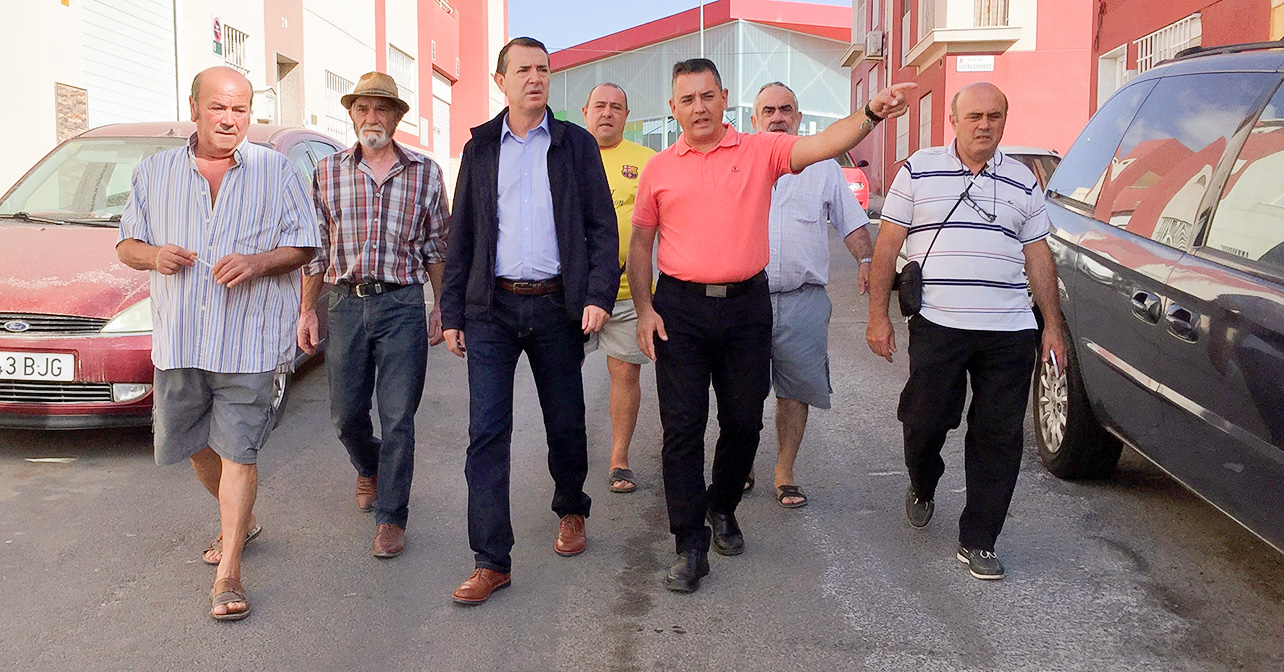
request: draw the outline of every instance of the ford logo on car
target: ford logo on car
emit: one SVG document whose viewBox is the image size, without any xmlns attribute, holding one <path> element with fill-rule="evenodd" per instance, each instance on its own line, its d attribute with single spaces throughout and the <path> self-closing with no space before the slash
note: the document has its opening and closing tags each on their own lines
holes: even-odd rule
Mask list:
<svg viewBox="0 0 1284 672">
<path fill-rule="evenodd" d="M 30 328 L 30 324 L 24 321 L 14 320 L 4 324 L 3 327 L 6 331 L 13 333 L 22 333 L 26 331 Z"/>
</svg>

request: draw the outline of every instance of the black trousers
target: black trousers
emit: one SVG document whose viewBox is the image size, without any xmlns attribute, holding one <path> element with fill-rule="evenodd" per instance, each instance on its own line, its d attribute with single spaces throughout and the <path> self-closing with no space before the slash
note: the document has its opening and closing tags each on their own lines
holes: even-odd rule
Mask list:
<svg viewBox="0 0 1284 672">
<path fill-rule="evenodd" d="M 688 291 L 672 278 L 661 275 L 652 305 L 664 321 L 668 340 L 655 339 L 657 388 L 663 435 L 662 462 L 667 510 L 678 553 L 691 549 L 708 551 L 711 531 L 705 524 L 706 509 L 725 514 L 733 513 L 741 498 L 743 485 L 753 465 L 762 426 L 763 407 L 770 385 L 771 307 L 766 276 L 760 275 L 740 294 L 719 299 Z M 716 394 L 719 434 L 713 458 L 711 482 L 706 493 L 704 475 L 704 438 L 708 421 L 710 382 Z"/>
<path fill-rule="evenodd" d="M 1019 471 L 1023 440 L 1023 424 L 1039 340 L 1035 329 L 1011 332 L 968 330 L 944 327 L 917 315 L 910 320 L 909 356 L 910 375 L 899 401 L 898 418 L 903 424 L 905 458 L 912 486 L 919 497 L 931 500 L 945 468 L 940 452 L 949 431 L 959 426 L 970 376 L 973 398 L 968 410 L 965 449 L 966 505 L 960 518 L 959 541 L 966 549 L 992 551 L 1004 524 Z"/>
</svg>

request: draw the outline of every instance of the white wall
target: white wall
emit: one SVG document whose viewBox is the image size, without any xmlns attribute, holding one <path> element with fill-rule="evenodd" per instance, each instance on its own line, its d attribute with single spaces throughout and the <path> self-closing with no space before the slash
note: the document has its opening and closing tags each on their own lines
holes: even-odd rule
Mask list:
<svg viewBox="0 0 1284 672">
<path fill-rule="evenodd" d="M 56 145 L 55 82 L 83 88 L 82 55 L 79 36 L 82 11 L 78 2 L 69 7 L 56 2 L 16 2 L 8 0 L 0 12 L 0 63 L 4 64 L 4 82 L 9 91 L 6 99 L 9 104 L 0 106 L 0 127 L 22 131 L 6 134 L 4 159 L 0 164 L 0 195 L 4 192 L 36 162 Z"/>
<path fill-rule="evenodd" d="M 168 0 L 85 0 L 82 4 L 82 40 L 84 81 L 88 92 L 90 126 L 145 120 L 174 120 L 179 113 L 175 63 L 173 4 Z"/>
</svg>

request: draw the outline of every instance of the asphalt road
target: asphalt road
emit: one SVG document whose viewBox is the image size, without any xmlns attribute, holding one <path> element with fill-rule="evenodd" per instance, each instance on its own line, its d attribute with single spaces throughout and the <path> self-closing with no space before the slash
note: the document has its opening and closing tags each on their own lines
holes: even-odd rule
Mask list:
<svg viewBox="0 0 1284 672">
<path fill-rule="evenodd" d="M 667 593 L 660 581 L 673 556 L 659 476 L 660 433 L 652 368 L 643 370 L 643 406 L 631 461 L 642 482 L 634 495 L 607 492 L 607 379 L 602 354 L 591 355 L 585 367 L 591 453 L 589 549 L 579 558 L 556 557 L 542 426 L 528 368 L 519 368 L 513 487 L 515 539 L 513 586 L 478 608 L 454 605 L 449 594 L 473 567 L 466 536 L 463 468 L 467 418 L 466 367 L 440 346 L 430 353 L 429 380 L 417 425 L 419 445 L 406 553 L 388 562 L 369 556 L 374 521 L 352 505 L 353 472 L 330 427 L 324 370 L 316 366 L 299 374 L 285 418 L 262 453 L 258 514 L 266 530 L 247 552 L 245 574 L 254 614 L 242 623 L 216 623 L 206 614 L 213 572 L 198 556 L 217 531 L 216 508 L 186 467 L 154 467 L 146 430 L 52 433 L 0 430 L 0 668 L 19 670 L 1032 670 L 1284 670 L 1284 558 L 1129 451 L 1113 481 L 1083 484 L 1058 481 L 1041 468 L 1028 431 L 1025 464 L 999 550 L 1009 572 L 1004 582 L 977 582 L 954 558 L 957 516 L 964 501 L 961 434 L 950 437 L 935 521 L 923 532 L 908 528 L 901 503 L 906 481 L 894 405 L 907 371 L 904 357 L 888 365 L 864 346 L 865 299 L 854 293 L 854 266 L 835 245 L 831 355 L 835 409 L 813 412 L 797 473 L 812 505 L 795 511 L 777 507 L 769 484 L 776 443 L 769 410 L 758 464 L 759 486 L 739 508 L 748 550 L 734 559 L 711 554 L 712 573 L 693 596 Z"/>
</svg>

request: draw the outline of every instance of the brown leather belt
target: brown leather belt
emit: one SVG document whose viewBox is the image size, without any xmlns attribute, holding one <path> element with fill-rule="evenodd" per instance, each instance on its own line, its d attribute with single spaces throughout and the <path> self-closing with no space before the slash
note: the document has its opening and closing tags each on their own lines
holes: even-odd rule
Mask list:
<svg viewBox="0 0 1284 672">
<path fill-rule="evenodd" d="M 562 290 L 564 286 L 561 276 L 556 276 L 552 278 L 541 280 L 512 280 L 505 278 L 496 278 L 496 286 L 505 291 L 521 296 L 545 296 Z"/>
<path fill-rule="evenodd" d="M 666 283 L 671 283 L 677 287 L 689 292 L 712 298 L 733 298 L 747 293 L 760 285 L 766 285 L 766 275 L 764 270 L 746 280 L 732 283 L 714 284 L 699 283 L 679 279 L 672 276 L 661 274 L 660 281 Z"/>
</svg>

